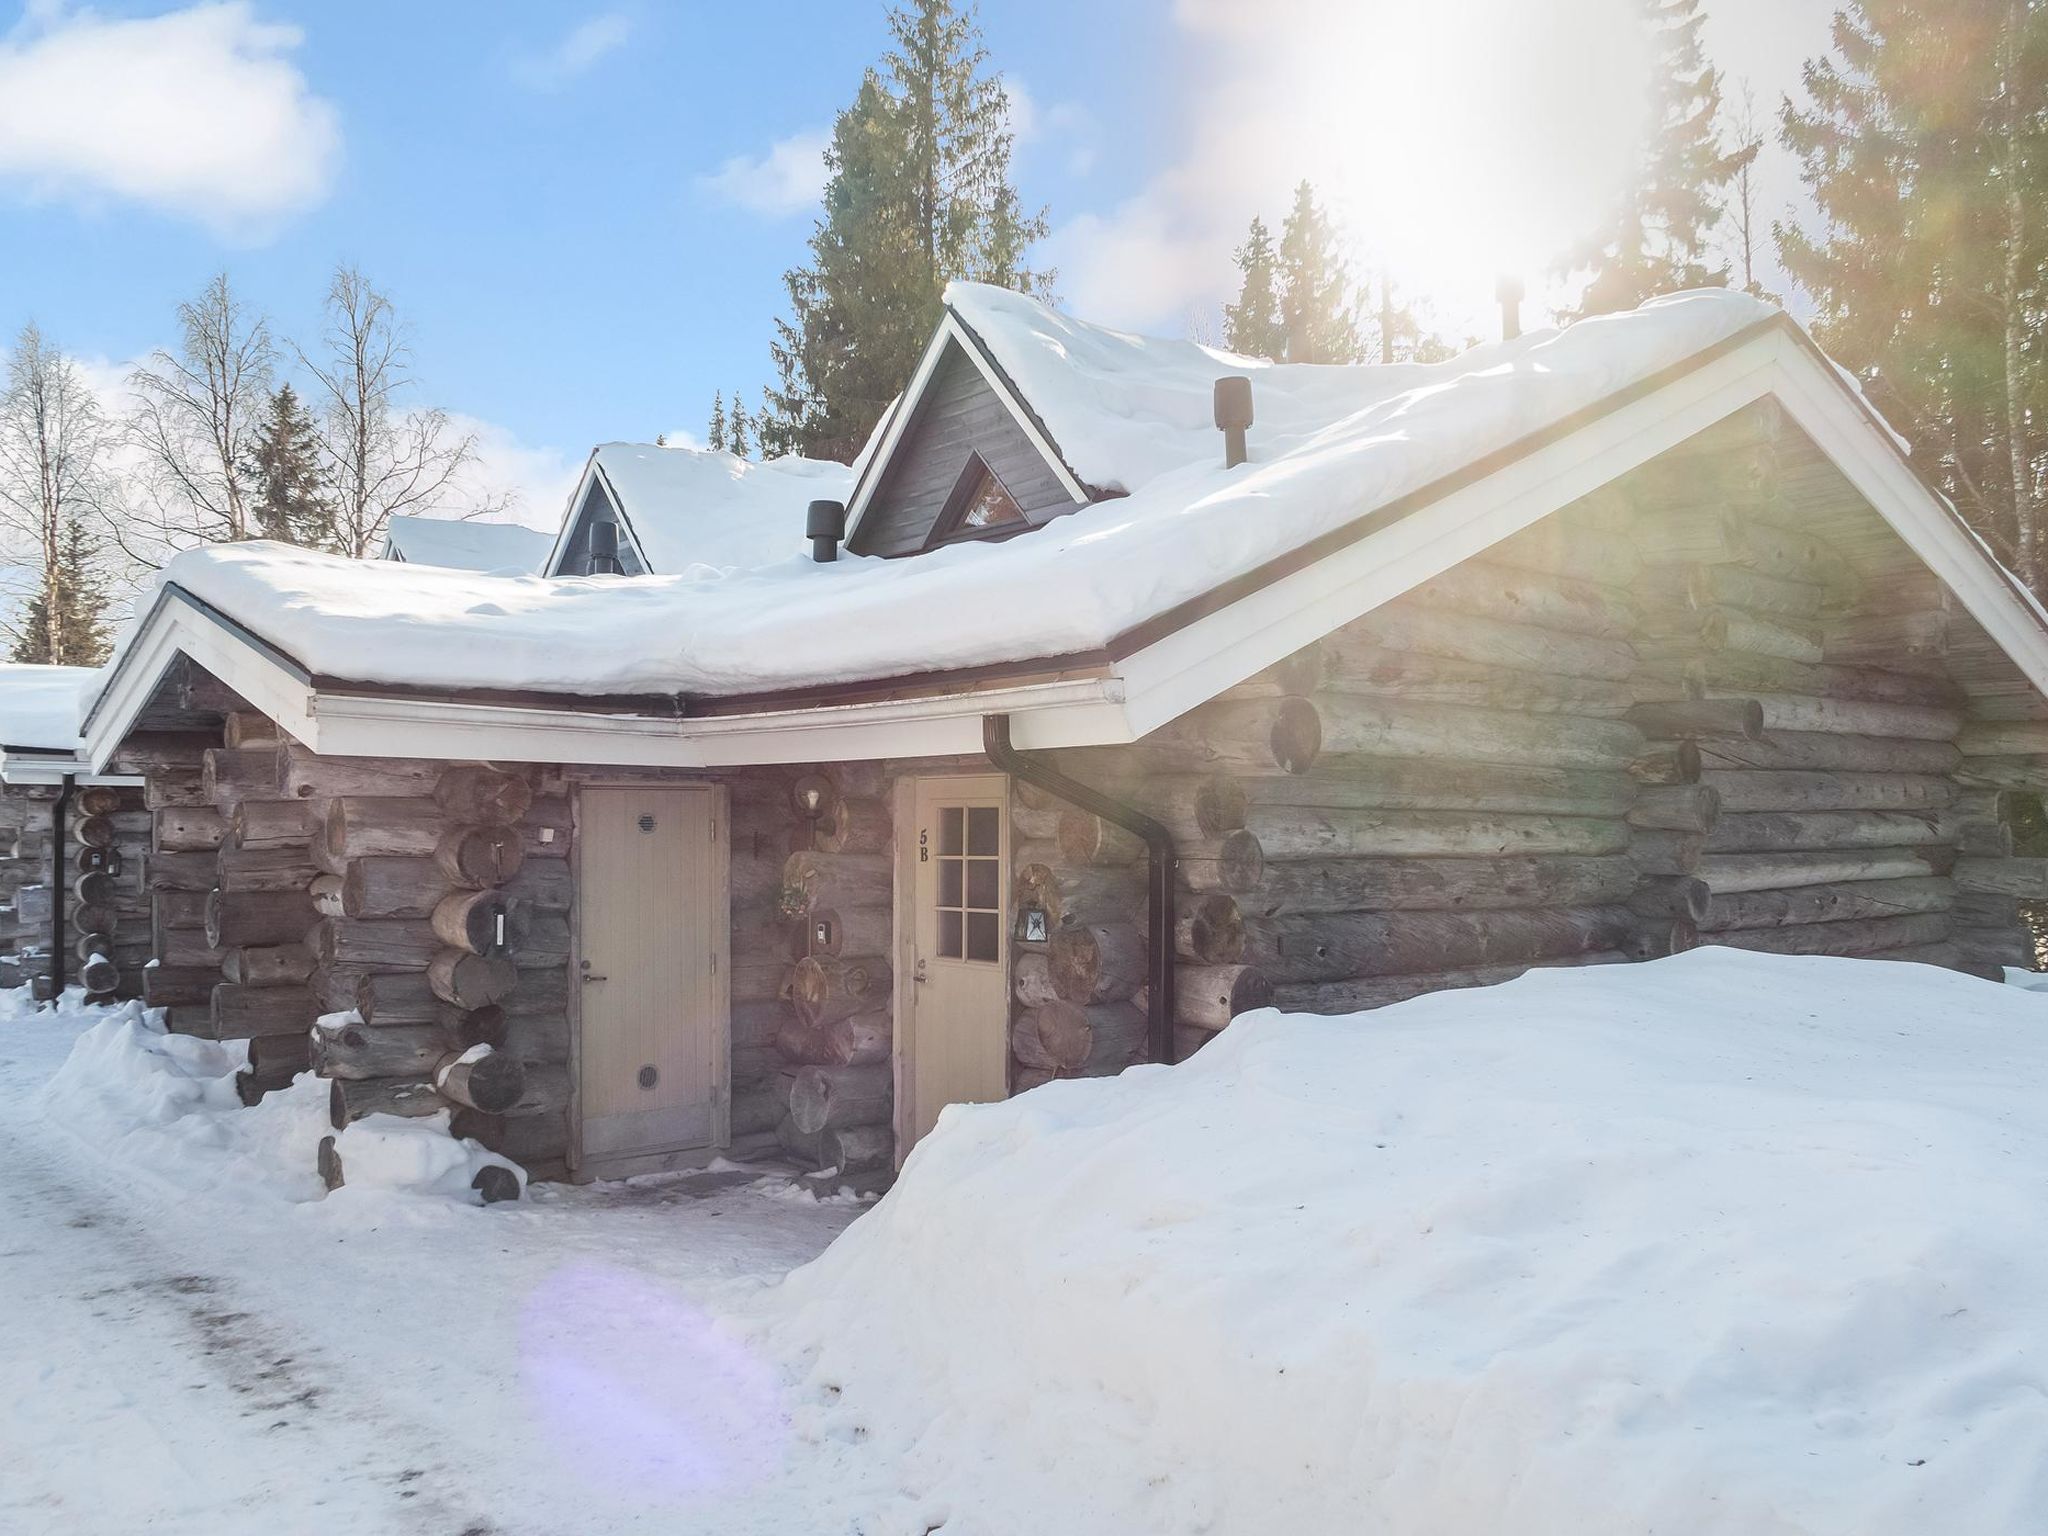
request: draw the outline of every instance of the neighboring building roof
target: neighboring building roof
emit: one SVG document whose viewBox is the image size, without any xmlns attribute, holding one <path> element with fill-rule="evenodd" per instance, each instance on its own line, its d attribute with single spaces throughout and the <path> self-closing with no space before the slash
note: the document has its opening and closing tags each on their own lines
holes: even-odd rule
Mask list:
<svg viewBox="0 0 2048 1536">
<path fill-rule="evenodd" d="M 611 441 L 595 448 L 552 548 L 533 568 L 556 574 L 570 551 L 594 482 L 601 482 L 620 519 L 623 539 L 639 556 L 642 567 L 653 575 L 760 567 L 802 555 L 806 506 L 811 499 L 845 499 L 854 479 L 849 466 L 789 456 L 756 463 L 722 451 Z"/>
<path fill-rule="evenodd" d="M 68 775 L 90 782 L 140 782 L 123 778 L 105 779 L 92 776 L 86 761 L 79 728 L 88 690 L 93 688 L 99 672 L 92 668 L 0 663 L 0 781 L 9 784 L 45 784 L 58 782 Z"/>
<path fill-rule="evenodd" d="M 2048 681 L 2048 629 L 2039 610 L 1915 470 L 1856 390 L 1778 310 L 1735 292 L 1697 292 L 1470 351 L 1443 364 L 1259 370 L 1250 463 L 1228 470 L 1207 413 L 1213 376 L 1248 365 L 1182 342 L 1151 342 L 1068 320 L 1028 300 L 969 289 L 961 310 L 1078 471 L 1126 490 L 1007 542 L 953 545 L 908 559 L 848 558 L 822 565 L 794 558 L 610 582 L 489 579 L 399 566 L 373 568 L 273 545 L 224 546 L 179 555 L 163 574 L 170 592 L 143 628 L 143 674 L 204 619 L 189 598 L 227 614 L 312 690 L 341 679 L 358 699 L 348 722 L 325 698 L 304 724 L 325 742 L 375 713 L 361 694 L 459 696 L 411 711 L 415 741 L 461 741 L 472 755 L 517 755 L 511 737 L 536 717 L 467 716 L 461 692 L 491 690 L 563 721 L 543 757 L 569 753 L 570 713 L 615 711 L 575 747 L 605 761 L 765 761 L 768 747 L 739 739 L 771 715 L 806 711 L 785 759 L 978 749 L 978 714 L 1018 712 L 1020 745 L 1128 740 L 1769 394 L 1959 597 L 2038 688 Z M 798 517 L 807 487 L 793 488 L 785 515 Z M 856 735 L 826 740 L 835 717 Z"/>
<path fill-rule="evenodd" d="M 516 575 L 538 572 L 553 543 L 554 535 L 517 524 L 415 516 L 393 516 L 389 522 L 383 560 L 487 574 Z"/>
</svg>

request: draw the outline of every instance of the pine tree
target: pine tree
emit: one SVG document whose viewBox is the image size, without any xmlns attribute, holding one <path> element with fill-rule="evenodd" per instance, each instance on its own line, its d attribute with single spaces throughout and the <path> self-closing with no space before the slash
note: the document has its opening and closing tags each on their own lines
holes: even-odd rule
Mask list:
<svg viewBox="0 0 2048 1536">
<path fill-rule="evenodd" d="M 2041 337 L 2048 310 L 2048 232 L 2036 216 L 2048 189 L 2048 12 L 2023 0 L 1867 0 L 1836 15 L 1831 54 L 1806 63 L 1802 103 L 1781 113 L 1782 140 L 1798 159 L 1818 215 L 1813 232 L 1782 224 L 1776 228 L 1781 263 L 1815 301 L 1815 336 L 1864 386 L 1976 528 L 2039 591 L 2048 581 L 2048 532 L 2040 509 L 2048 488 L 2048 437 L 2040 425 L 2048 387 Z"/>
<path fill-rule="evenodd" d="M 1261 217 L 1253 216 L 1245 242 L 1232 255 L 1242 276 L 1238 299 L 1224 308 L 1224 348 L 1244 355 L 1279 360 L 1285 356 L 1286 335 L 1281 312 L 1277 259 L 1270 231 Z"/>
<path fill-rule="evenodd" d="M 254 536 L 313 547 L 326 547 L 334 541 L 334 507 L 320 474 L 321 450 L 317 427 L 289 382 L 274 391 L 256 430 L 247 472 L 253 484 L 252 529 Z"/>
<path fill-rule="evenodd" d="M 726 451 L 742 459 L 749 457 L 752 445 L 750 436 L 754 425 L 736 391 L 728 421 L 725 445 Z"/>
<path fill-rule="evenodd" d="M 1723 190 L 1745 162 L 1744 150 L 1725 151 L 1719 139 L 1720 73 L 1706 62 L 1700 36 L 1704 20 L 1699 0 L 1635 0 L 1654 50 L 1645 139 L 1633 183 L 1622 195 L 1601 234 L 1576 253 L 1570 268 L 1592 272 L 1576 313 L 1586 315 L 1630 309 L 1656 294 L 1727 283 L 1727 265 L 1713 260 L 1710 237 L 1721 215 Z"/>
<path fill-rule="evenodd" d="M 109 600 L 102 564 L 103 552 L 81 517 L 71 516 L 65 529 L 58 562 L 44 577 L 18 620 L 9 626 L 14 642 L 9 659 L 14 662 L 98 667 L 110 650 L 109 628 L 105 616 Z"/>
<path fill-rule="evenodd" d="M 714 451 L 724 451 L 727 443 L 727 418 L 722 392 L 715 392 L 707 434 L 707 447 Z M 735 410 L 739 409 L 736 397 Z"/>
<path fill-rule="evenodd" d="M 1364 354 L 1350 301 L 1351 282 L 1341 256 L 1335 231 L 1317 201 L 1311 184 L 1305 180 L 1299 183 L 1278 246 L 1282 320 L 1286 361 L 1301 363 L 1350 363 Z"/>
<path fill-rule="evenodd" d="M 1010 180 L 1009 99 L 989 66 L 974 9 L 955 0 L 907 0 L 888 14 L 893 46 L 834 123 L 822 213 L 809 242 L 810 261 L 784 275 L 791 315 L 778 323 L 772 351 L 779 382 L 768 393 L 770 412 L 756 427 L 764 450 L 850 460 L 893 398 L 905 387 L 937 319 L 946 282 L 964 278 L 1041 294 L 1049 291 L 1051 276 L 1028 267 L 1028 250 L 1047 230 L 1044 214 L 1023 211 Z"/>
</svg>

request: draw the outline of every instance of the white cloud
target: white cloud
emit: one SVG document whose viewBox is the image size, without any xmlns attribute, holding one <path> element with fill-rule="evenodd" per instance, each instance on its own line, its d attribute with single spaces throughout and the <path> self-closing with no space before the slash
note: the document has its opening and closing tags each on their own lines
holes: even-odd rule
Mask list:
<svg viewBox="0 0 2048 1536">
<path fill-rule="evenodd" d="M 450 510 L 458 512 L 502 498 L 509 503 L 499 520 L 555 531 L 583 466 L 582 457 L 572 459 L 555 447 L 530 445 L 507 427 L 463 414 L 451 413 L 448 426 L 452 434 L 472 434 L 477 455 L 462 477 L 457 505 Z"/>
<path fill-rule="evenodd" d="M 140 18 L 109 18 L 63 5 L 37 5 L 0 44 L 0 180 L 35 199 L 94 204 L 108 200 L 137 202 L 242 237 L 264 233 L 284 216 L 324 199 L 340 156 L 342 138 L 335 106 L 316 94 L 290 56 L 304 40 L 299 28 L 261 22 L 246 0 L 228 0 Z"/>
<path fill-rule="evenodd" d="M 726 160 L 717 171 L 699 176 L 698 185 L 719 199 L 766 217 L 785 217 L 816 205 L 826 181 L 824 155 L 830 140 L 826 131 L 799 132 L 776 142 L 761 156 L 739 155 Z"/>
<path fill-rule="evenodd" d="M 1009 104 L 1009 119 L 1015 147 L 1019 150 L 1045 148 L 1064 151 L 1064 165 L 1069 176 L 1084 177 L 1092 171 L 1097 158 L 1095 117 L 1083 103 L 1067 100 L 1041 104 L 1022 79 L 1013 73 L 1002 76 L 1002 87 Z"/>
<path fill-rule="evenodd" d="M 573 28 L 546 52 L 520 56 L 512 65 L 514 77 L 532 89 L 547 91 L 559 90 L 629 42 L 635 26 L 630 17 L 620 12 L 608 12 L 592 18 Z"/>
</svg>

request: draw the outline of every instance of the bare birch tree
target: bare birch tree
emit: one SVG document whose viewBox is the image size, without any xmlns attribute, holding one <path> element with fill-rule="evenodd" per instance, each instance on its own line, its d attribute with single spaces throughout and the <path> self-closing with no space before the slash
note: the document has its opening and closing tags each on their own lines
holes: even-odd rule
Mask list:
<svg viewBox="0 0 2048 1536">
<path fill-rule="evenodd" d="M 238 301 L 224 272 L 213 278 L 199 296 L 178 306 L 181 340 L 176 352 L 160 349 L 129 378 L 137 403 L 126 433 L 138 456 L 138 503 L 131 521 L 115 525 L 115 537 L 124 552 L 146 564 L 156 564 L 181 548 L 266 535 L 253 521 L 249 480 L 255 435 L 268 399 L 276 356 L 266 319 Z"/>
<path fill-rule="evenodd" d="M 1767 137 L 1758 117 L 1753 87 L 1745 82 L 1730 121 L 1737 159 L 1730 188 L 1727 209 L 1733 246 L 1734 266 L 1739 273 L 1743 290 L 1754 296 L 1772 298 L 1763 287 L 1758 274 L 1758 264 L 1769 229 L 1759 214 L 1758 159 Z"/>
<path fill-rule="evenodd" d="M 299 354 L 316 385 L 321 455 L 334 510 L 333 546 L 339 553 L 360 558 L 371 553 L 394 515 L 427 514 L 460 502 L 470 517 L 501 509 L 504 499 L 482 500 L 468 494 L 462 478 L 477 458 L 475 434 L 456 434 L 444 410 L 408 404 L 413 382 L 407 333 L 389 299 L 353 267 L 343 266 L 335 272 L 327 298 L 322 358 Z"/>
<path fill-rule="evenodd" d="M 0 394 L 0 532 L 9 556 L 32 572 L 35 585 L 16 628 L 17 658 L 76 665 L 97 664 L 104 642 L 88 557 L 86 524 L 106 511 L 109 481 L 106 460 L 114 442 L 99 405 L 72 362 L 32 324 L 24 326 L 7 361 L 5 389 Z"/>
</svg>

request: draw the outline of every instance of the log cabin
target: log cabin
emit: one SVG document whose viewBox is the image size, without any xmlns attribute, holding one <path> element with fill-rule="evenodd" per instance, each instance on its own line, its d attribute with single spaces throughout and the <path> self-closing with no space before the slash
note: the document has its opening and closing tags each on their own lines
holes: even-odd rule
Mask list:
<svg viewBox="0 0 2048 1536">
<path fill-rule="evenodd" d="M 80 692 L 93 680 L 88 668 L 0 664 L 0 986 L 29 985 L 44 1000 L 75 984 L 95 1001 L 137 997 L 153 950 L 149 909 L 141 889 L 141 863 L 149 832 L 140 777 L 94 773 L 83 759 L 76 725 Z"/>
<path fill-rule="evenodd" d="M 2011 825 L 2048 782 L 2048 614 L 1987 552 L 1842 373 L 1781 312 L 1734 293 L 1689 294 L 1428 365 L 1292 368 L 1094 327 L 1012 294 L 955 284 L 928 351 L 839 495 L 805 505 L 812 559 L 579 580 L 486 578 L 246 544 L 180 555 L 109 669 L 82 726 L 94 767 L 145 775 L 158 813 L 145 870 L 153 900 L 203 921 L 151 974 L 172 1028 L 253 1041 L 247 1098 L 310 1064 L 330 1080 L 329 1182 L 346 1178 L 347 1126 L 366 1114 L 435 1115 L 543 1177 L 594 1178 L 774 1151 L 815 1168 L 890 1170 L 950 1105 L 1190 1054 L 1242 1012 L 1268 1005 L 1344 1015 L 1541 966 L 1630 963 L 1702 944 L 1944 965 L 1992 978 L 2036 961 L 2018 903 L 2048 898 L 2048 861 L 2015 855 Z"/>
</svg>

